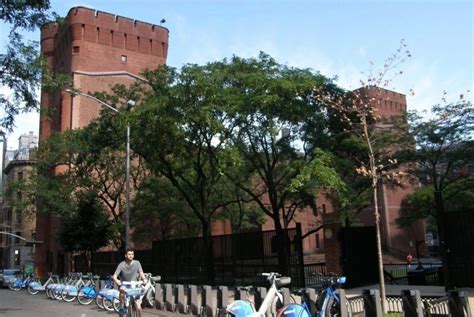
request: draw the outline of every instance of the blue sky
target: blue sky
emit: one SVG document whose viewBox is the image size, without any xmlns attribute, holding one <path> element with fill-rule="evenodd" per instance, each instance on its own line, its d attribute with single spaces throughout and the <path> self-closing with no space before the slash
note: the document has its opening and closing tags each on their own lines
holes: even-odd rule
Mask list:
<svg viewBox="0 0 474 317">
<path fill-rule="evenodd" d="M 329 77 L 338 76 L 339 85 L 347 89 L 358 88 L 360 79 L 366 78 L 362 73 L 369 71 L 371 60 L 378 69 L 383 65 L 384 59 L 394 53 L 399 46 L 401 39 L 405 40 L 412 57 L 399 67 L 404 73 L 388 87 L 406 95 L 411 88 L 415 91 L 415 96 L 407 96 L 410 110 L 423 110 L 440 101 L 443 91 L 447 90 L 449 99 L 455 100 L 459 94 L 472 91 L 466 95 L 472 101 L 474 65 L 474 1 L 427 1 L 415 0 L 407 1 L 291 0 L 133 0 L 89 0 L 83 1 L 51 0 L 52 8 L 63 17 L 73 6 L 83 6 L 152 23 L 158 24 L 162 18 L 166 19 L 165 27 L 170 30 L 168 64 L 175 67 L 188 63 L 204 63 L 236 55 L 244 57 L 257 56 L 260 50 L 268 53 L 279 62 L 287 65 L 314 69 Z M 37 133 L 38 117 L 35 113 L 19 119 L 14 135 L 10 135 L 9 147 L 16 144 L 18 136 L 31 130 Z M 0 33 L 0 51 L 4 47 L 6 28 L 2 26 Z M 39 39 L 39 32 L 28 35 L 34 39 Z"/>
</svg>

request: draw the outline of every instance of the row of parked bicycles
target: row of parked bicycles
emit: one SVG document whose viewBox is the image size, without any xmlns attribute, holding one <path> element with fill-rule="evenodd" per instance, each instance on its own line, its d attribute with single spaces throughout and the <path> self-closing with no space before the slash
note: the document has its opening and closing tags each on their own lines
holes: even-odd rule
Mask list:
<svg viewBox="0 0 474 317">
<path fill-rule="evenodd" d="M 323 285 L 314 286 L 315 294 L 314 298 L 308 292 L 308 288 L 295 289 L 291 292 L 301 298 L 297 301 L 294 295 L 290 295 L 286 301 L 281 290 L 284 286 L 288 286 L 291 282 L 291 278 L 282 276 L 277 273 L 262 273 L 261 276 L 265 276 L 270 285 L 270 287 L 257 310 L 255 303 L 251 298 L 250 293 L 254 288 L 253 286 L 239 287 L 237 289 L 247 294 L 247 298 L 236 300 L 226 307 L 227 313 L 234 317 L 265 317 L 267 310 L 271 312 L 273 316 L 280 317 L 341 317 L 341 299 L 336 289 L 346 282 L 346 278 L 334 275 L 327 277 L 320 276 Z M 344 316 L 352 317 L 352 311 L 348 300 L 346 298 Z"/>
<path fill-rule="evenodd" d="M 118 311 L 120 307 L 119 295 L 119 291 L 114 288 L 114 284 L 111 278 L 105 280 L 102 287 L 99 287 L 99 277 L 90 273 L 85 274 L 81 273 L 71 273 L 61 278 L 57 275 L 50 273 L 48 279 L 43 283 L 32 275 L 28 275 L 22 278 L 18 277 L 10 279 L 7 286 L 13 291 L 18 291 L 25 288 L 29 294 L 34 295 L 41 293 L 45 293 L 49 299 L 67 302 L 72 302 L 76 300 L 83 305 L 88 305 L 94 302 L 98 308 L 110 311 Z M 140 282 L 133 286 L 137 288 L 126 295 L 126 304 L 138 297 L 142 297 L 145 305 L 154 307 L 155 289 L 155 284 L 160 280 L 160 276 L 153 276 L 149 274 L 145 274 L 147 282 L 145 283 Z M 135 312 L 133 308 L 129 309 L 127 304 L 127 316 L 134 316 Z"/>
<path fill-rule="evenodd" d="M 225 306 L 225 311 L 228 317 L 265 317 L 269 310 L 274 317 L 330 317 L 353 316 L 349 301 L 345 300 L 345 312 L 341 315 L 341 299 L 336 289 L 346 281 L 345 277 L 332 276 L 319 278 L 322 282 L 322 288 L 320 284 L 313 289 L 313 297 L 308 292 L 308 287 L 301 289 L 294 289 L 289 297 L 284 299 L 283 288 L 291 284 L 291 278 L 273 272 L 271 273 L 262 273 L 261 276 L 265 277 L 270 286 L 266 291 L 264 296 L 259 303 L 259 307 L 255 306 L 254 297 L 250 295 L 256 288 L 252 286 L 239 287 L 235 290 L 245 295 Z M 34 295 L 45 292 L 49 299 L 67 302 L 77 301 L 83 305 L 88 305 L 94 302 L 101 309 L 118 312 L 120 307 L 119 291 L 113 287 L 113 282 L 110 277 L 99 288 L 99 277 L 92 274 L 72 273 L 62 278 L 50 273 L 48 279 L 43 283 L 31 276 L 13 279 L 9 283 L 9 288 L 14 291 L 26 289 L 29 294 Z M 161 278 L 150 274 L 146 274 L 146 283 L 135 282 L 131 291 L 127 292 L 125 305 L 127 310 L 126 316 L 135 316 L 133 301 L 140 297 L 146 306 L 155 307 L 156 284 Z M 202 316 L 213 316 L 203 309 L 198 313 Z M 298 302 L 294 296 L 299 296 Z M 218 310 L 217 315 L 222 315 Z"/>
</svg>

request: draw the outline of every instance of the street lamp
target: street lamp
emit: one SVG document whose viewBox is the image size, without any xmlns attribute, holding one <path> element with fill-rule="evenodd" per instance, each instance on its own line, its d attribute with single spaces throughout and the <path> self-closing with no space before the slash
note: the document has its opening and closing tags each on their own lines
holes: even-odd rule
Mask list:
<svg viewBox="0 0 474 317">
<path fill-rule="evenodd" d="M 125 203 L 125 250 L 129 247 L 130 241 L 129 231 L 130 223 L 130 186 L 129 182 L 130 174 L 130 125 L 127 121 L 126 142 L 126 177 L 125 184 L 126 182 Z M 70 93 L 74 97 L 78 95 L 91 99 L 95 101 L 101 105 L 116 113 L 120 111 L 115 108 L 101 100 L 91 95 L 78 91 L 79 90 L 66 89 L 66 92 Z M 134 100 L 128 100 L 126 105 L 126 109 L 129 110 L 136 105 Z"/>
</svg>

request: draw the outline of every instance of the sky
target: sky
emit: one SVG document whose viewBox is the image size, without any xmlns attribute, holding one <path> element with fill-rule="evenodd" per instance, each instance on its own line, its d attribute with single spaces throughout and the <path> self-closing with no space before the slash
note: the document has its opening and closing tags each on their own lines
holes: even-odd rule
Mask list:
<svg viewBox="0 0 474 317">
<path fill-rule="evenodd" d="M 167 64 L 178 68 L 187 63 L 202 64 L 234 56 L 255 57 L 262 51 L 269 54 L 280 63 L 293 67 L 310 68 L 330 78 L 337 78 L 337 84 L 346 89 L 359 88 L 361 79 L 366 79 L 368 71 L 382 69 L 385 60 L 399 48 L 402 39 L 412 55 L 397 68 L 403 73 L 392 82 L 388 88 L 407 95 L 408 109 L 420 111 L 429 109 L 431 105 L 439 103 L 445 90 L 449 100 L 454 101 L 463 93 L 471 102 L 474 86 L 474 1 L 466 0 L 359 0 L 155 0 L 51 0 L 52 9 L 63 17 L 72 7 L 83 6 L 159 25 L 162 18 L 167 21 L 162 25 L 169 29 L 169 47 Z M 14 132 L 8 135 L 8 148 L 16 148 L 19 135 L 33 131 L 38 134 L 39 118 L 38 113 L 19 116 Z M 0 52 L 4 49 L 8 28 L 0 26 Z M 27 35 L 30 39 L 39 40 L 39 31 Z M 409 94 L 410 89 L 414 91 L 414 95 Z"/>
</svg>

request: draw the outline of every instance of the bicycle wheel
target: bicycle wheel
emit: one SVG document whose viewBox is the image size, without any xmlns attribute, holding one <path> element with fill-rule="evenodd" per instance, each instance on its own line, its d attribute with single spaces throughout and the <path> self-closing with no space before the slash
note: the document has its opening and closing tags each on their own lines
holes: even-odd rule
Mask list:
<svg viewBox="0 0 474 317">
<path fill-rule="evenodd" d="M 100 294 L 97 294 L 96 298 L 95 299 L 96 306 L 100 309 L 105 309 L 103 305 L 103 298 L 105 297 Z"/>
<path fill-rule="evenodd" d="M 113 302 L 112 300 L 107 298 L 107 296 L 104 296 L 102 301 L 103 307 L 105 310 L 110 311 L 114 311 Z"/>
<path fill-rule="evenodd" d="M 144 304 L 145 304 L 150 307 L 153 308 L 155 307 L 155 294 L 151 288 L 145 295 L 143 300 Z"/>
<path fill-rule="evenodd" d="M 28 293 L 32 295 L 36 295 L 39 291 L 40 290 L 35 290 L 32 286 L 28 285 L 27 289 Z"/>
<path fill-rule="evenodd" d="M 9 284 L 9 288 L 13 291 L 20 291 L 21 289 L 21 282 L 15 281 L 13 283 Z"/>
<path fill-rule="evenodd" d="M 92 294 L 90 295 L 85 294 L 83 290 L 81 289 L 78 293 L 77 298 L 78 302 L 83 305 L 89 305 L 94 299 L 92 296 Z"/>
<path fill-rule="evenodd" d="M 77 297 L 74 295 L 70 295 L 68 291 L 65 289 L 64 289 L 61 294 L 61 298 L 66 302 L 71 302 Z"/>
<path fill-rule="evenodd" d="M 136 317 L 137 315 L 136 307 L 135 307 L 134 303 L 130 303 L 130 305 L 127 309 L 127 311 L 126 316 L 129 317 Z"/>
<path fill-rule="evenodd" d="M 62 294 L 63 288 L 60 288 L 56 290 L 53 293 L 53 298 L 57 300 L 62 300 Z"/>
<path fill-rule="evenodd" d="M 114 298 L 112 302 L 114 311 L 118 313 L 119 311 L 120 306 L 121 308 L 120 301 L 118 298 Z"/>
<path fill-rule="evenodd" d="M 325 317 L 340 317 L 341 315 L 340 307 L 338 302 L 337 301 L 336 302 L 334 297 L 330 297 L 328 301 L 328 304 L 325 313 Z M 352 317 L 352 310 L 349 302 L 346 296 L 346 301 L 347 315 L 348 317 Z"/>
</svg>

